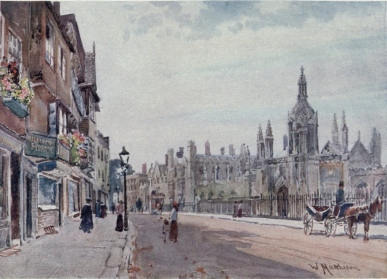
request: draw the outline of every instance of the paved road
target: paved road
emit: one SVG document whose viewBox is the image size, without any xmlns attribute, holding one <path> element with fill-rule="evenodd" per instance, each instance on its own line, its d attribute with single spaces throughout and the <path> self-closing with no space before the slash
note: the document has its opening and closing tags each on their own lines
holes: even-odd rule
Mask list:
<svg viewBox="0 0 387 279">
<path fill-rule="evenodd" d="M 80 222 L 75 222 L 71 219 L 66 222 L 58 234 L 49 235 L 45 235 L 18 248 L 22 251 L 13 255 L 5 257 L 0 255 L 0 278 L 116 278 L 122 265 L 123 253 L 126 243 L 126 232 L 119 233 L 114 230 L 115 227 L 116 215 L 108 215 L 106 219 L 94 218 L 94 230 L 89 234 L 78 229 Z M 129 278 L 124 270 L 125 278 Z"/>
<path fill-rule="evenodd" d="M 135 263 L 131 270 L 132 275 L 136 275 L 140 278 L 259 278 L 316 278 L 316 274 L 302 269 L 242 252 L 241 249 L 249 248 L 250 244 L 240 241 L 240 238 L 247 238 L 255 235 L 242 231 L 223 230 L 215 231 L 205 230 L 201 227 L 185 223 L 180 224 L 178 243 L 168 242 L 164 243 L 162 237 L 162 221 L 159 216 L 144 214 L 131 214 L 130 219 L 138 230 L 136 241 L 138 255 L 135 252 Z M 224 241 L 224 236 L 231 240 Z"/>
</svg>

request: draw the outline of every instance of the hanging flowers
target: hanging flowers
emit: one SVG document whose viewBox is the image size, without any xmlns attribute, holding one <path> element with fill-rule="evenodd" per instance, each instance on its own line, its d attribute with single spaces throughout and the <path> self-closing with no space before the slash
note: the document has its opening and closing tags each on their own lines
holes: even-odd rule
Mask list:
<svg viewBox="0 0 387 279">
<path fill-rule="evenodd" d="M 12 63 L 8 64 L 8 67 L 4 67 L 4 62 L 0 68 L 0 84 L 3 97 L 7 97 L 16 100 L 25 105 L 28 106 L 30 102 L 34 97 L 34 91 L 30 88 L 28 76 L 19 81 L 19 71 L 17 67 L 15 62 Z"/>
<path fill-rule="evenodd" d="M 87 158 L 87 141 L 83 134 L 79 133 L 80 132 L 76 130 L 72 130 L 72 133 L 70 133 L 66 135 L 59 135 L 58 138 L 60 143 L 70 148 L 70 163 L 77 165 L 80 163 L 80 159 L 84 159 Z"/>
</svg>

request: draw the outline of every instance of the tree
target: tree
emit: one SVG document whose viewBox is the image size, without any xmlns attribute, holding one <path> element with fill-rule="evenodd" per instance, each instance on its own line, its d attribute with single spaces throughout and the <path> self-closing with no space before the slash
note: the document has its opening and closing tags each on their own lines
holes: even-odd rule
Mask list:
<svg viewBox="0 0 387 279">
<path fill-rule="evenodd" d="M 110 183 L 113 193 L 117 188 L 119 192 L 123 190 L 123 187 L 121 181 L 121 175 L 123 175 L 121 165 L 121 160 L 119 159 L 111 159 L 109 165 L 110 163 L 110 171 L 109 173 Z M 129 175 L 133 174 L 135 172 L 130 164 L 129 163 L 127 171 L 126 169 L 126 174 Z"/>
</svg>

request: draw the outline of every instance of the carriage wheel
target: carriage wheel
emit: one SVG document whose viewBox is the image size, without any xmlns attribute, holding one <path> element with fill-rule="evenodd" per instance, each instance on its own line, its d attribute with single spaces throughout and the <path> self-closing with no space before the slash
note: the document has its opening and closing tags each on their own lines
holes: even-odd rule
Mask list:
<svg viewBox="0 0 387 279">
<path fill-rule="evenodd" d="M 313 220 L 311 215 L 307 213 L 304 216 L 303 222 L 304 224 L 304 232 L 306 235 L 310 235 L 313 229 Z"/>
<path fill-rule="evenodd" d="M 329 219 L 325 219 L 324 223 L 325 229 L 325 233 L 327 236 L 328 237 L 332 234 L 333 228 L 334 226 L 333 221 Z"/>
<path fill-rule="evenodd" d="M 356 234 L 357 230 L 357 224 L 356 222 L 352 224 L 352 235 L 354 236 Z M 344 231 L 346 235 L 349 235 L 349 230 L 347 222 L 345 222 L 344 227 Z"/>
</svg>

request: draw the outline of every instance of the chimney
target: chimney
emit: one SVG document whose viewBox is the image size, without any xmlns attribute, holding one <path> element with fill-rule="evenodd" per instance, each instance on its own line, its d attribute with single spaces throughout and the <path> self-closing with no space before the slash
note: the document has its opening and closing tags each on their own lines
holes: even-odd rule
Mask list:
<svg viewBox="0 0 387 279">
<path fill-rule="evenodd" d="M 55 13 L 59 16 L 60 16 L 60 2 L 55 1 L 54 3 L 53 1 L 53 9 Z"/>
<path fill-rule="evenodd" d="M 142 173 L 145 174 L 147 173 L 147 166 L 145 162 L 143 165 L 142 163 Z"/>
<path fill-rule="evenodd" d="M 221 151 L 221 155 L 225 155 L 225 148 L 223 146 L 220 151 Z"/>
<path fill-rule="evenodd" d="M 168 166 L 168 154 L 165 154 L 165 165 Z"/>
</svg>

